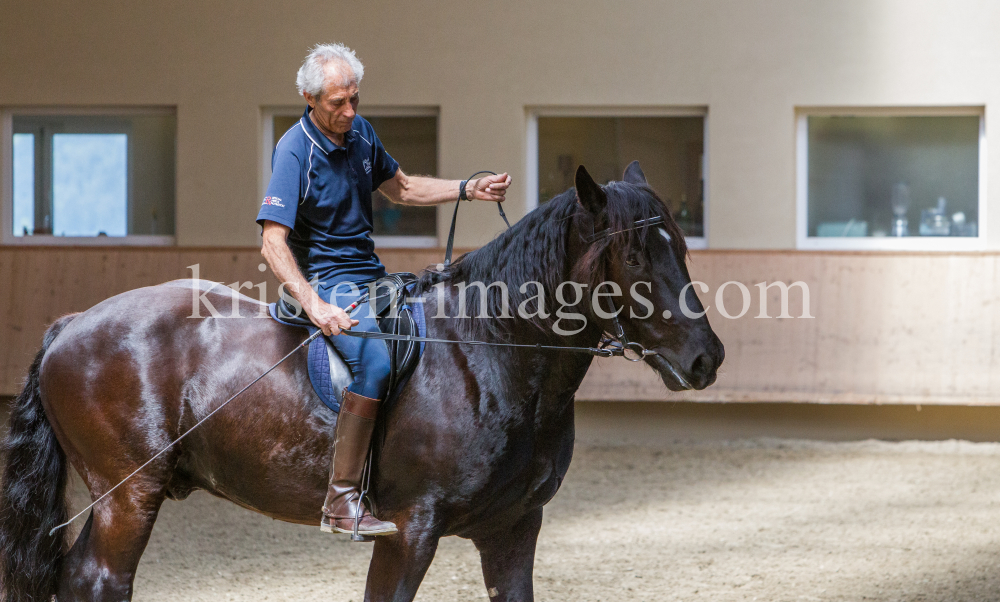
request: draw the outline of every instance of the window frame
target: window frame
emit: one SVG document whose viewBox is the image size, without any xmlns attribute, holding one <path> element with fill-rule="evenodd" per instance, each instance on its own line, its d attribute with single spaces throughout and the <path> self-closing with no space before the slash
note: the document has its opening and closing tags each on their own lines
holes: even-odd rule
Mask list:
<svg viewBox="0 0 1000 602">
<path fill-rule="evenodd" d="M 264 198 L 271 176 L 271 159 L 275 143 L 273 121 L 275 117 L 301 117 L 305 104 L 297 105 L 278 105 L 261 107 L 260 125 L 261 129 L 259 198 Z M 363 105 L 358 112 L 361 116 L 384 117 L 435 117 L 437 144 L 437 165 L 441 165 L 441 129 L 440 109 L 436 106 L 368 105 Z M 372 238 L 377 248 L 439 248 L 439 232 L 432 236 L 413 236 L 373 235 Z M 435 223 L 440 224 L 440 207 L 435 207 L 438 213 Z"/>
<path fill-rule="evenodd" d="M 851 251 L 913 251 L 917 252 L 940 251 L 977 251 L 987 248 L 987 150 L 984 106 L 934 106 L 912 107 L 890 106 L 882 107 L 870 106 L 836 107 L 815 106 L 811 107 L 796 107 L 795 177 L 796 213 L 796 248 L 802 250 Z M 810 116 L 893 117 L 909 116 L 926 117 L 962 117 L 975 116 L 979 118 L 978 163 L 978 212 L 976 237 L 924 237 L 918 236 L 898 237 L 821 237 L 808 235 L 808 120 Z"/>
<path fill-rule="evenodd" d="M 525 107 L 526 119 L 526 213 L 539 207 L 538 189 L 539 185 L 538 160 L 538 117 L 596 117 L 607 118 L 662 117 L 702 117 L 704 130 L 703 135 L 702 171 L 703 187 L 703 236 L 697 237 L 685 236 L 688 249 L 708 249 L 710 214 L 709 110 L 707 106 L 529 106 Z"/>
<path fill-rule="evenodd" d="M 0 108 L 0 246 L 172 246 L 176 245 L 176 235 L 156 235 L 128 234 L 124 236 L 62 236 L 47 234 L 24 236 L 14 236 L 13 231 L 13 119 L 15 115 L 29 117 L 123 117 L 157 115 L 176 115 L 175 107 L 162 106 L 140 107 L 45 107 L 12 106 Z M 129 156 L 129 166 L 127 186 L 128 198 L 132 199 L 133 187 L 131 171 L 131 156 Z M 174 223 L 177 223 L 176 215 L 177 205 L 175 196 L 174 211 Z M 175 169 L 175 191 L 177 174 Z M 175 165 L 177 166 L 175 146 Z"/>
</svg>

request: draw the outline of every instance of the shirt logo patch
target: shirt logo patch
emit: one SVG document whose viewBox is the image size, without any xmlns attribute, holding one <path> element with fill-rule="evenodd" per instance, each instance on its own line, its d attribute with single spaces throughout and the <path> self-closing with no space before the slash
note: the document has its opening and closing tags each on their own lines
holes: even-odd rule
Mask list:
<svg viewBox="0 0 1000 602">
<path fill-rule="evenodd" d="M 370 174 L 372 169 L 370 160 L 366 157 L 363 161 L 363 166 L 365 170 L 366 174 Z"/>
<path fill-rule="evenodd" d="M 268 205 L 281 208 L 286 207 L 282 203 L 282 201 L 279 197 L 268 196 L 263 199 L 262 205 Z"/>
</svg>

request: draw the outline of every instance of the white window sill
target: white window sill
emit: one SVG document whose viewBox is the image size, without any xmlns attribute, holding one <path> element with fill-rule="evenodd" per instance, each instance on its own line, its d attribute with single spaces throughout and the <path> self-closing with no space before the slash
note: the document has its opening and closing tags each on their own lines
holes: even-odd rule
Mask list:
<svg viewBox="0 0 1000 602">
<path fill-rule="evenodd" d="M 707 249 L 707 239 L 704 237 L 685 237 L 685 241 L 688 249 L 698 250 L 702 250 Z"/>
<path fill-rule="evenodd" d="M 939 252 L 962 251 L 976 251 L 985 249 L 986 245 L 985 237 L 928 237 L 912 236 L 899 238 L 887 237 L 810 237 L 798 240 L 797 248 L 803 250 L 831 250 L 894 251 Z"/>
<path fill-rule="evenodd" d="M 374 235 L 372 238 L 377 248 L 434 248 L 438 247 L 438 240 L 436 236 L 388 236 Z"/>
<path fill-rule="evenodd" d="M 175 237 L 171 236 L 144 235 L 112 236 L 73 237 L 69 236 L 40 235 L 19 236 L 8 235 L 3 237 L 3 244 L 7 246 L 143 246 L 172 246 L 176 244 Z"/>
</svg>

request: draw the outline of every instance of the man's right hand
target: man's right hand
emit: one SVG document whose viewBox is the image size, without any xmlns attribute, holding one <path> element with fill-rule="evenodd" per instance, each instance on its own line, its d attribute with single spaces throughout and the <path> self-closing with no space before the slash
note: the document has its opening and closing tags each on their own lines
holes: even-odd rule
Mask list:
<svg viewBox="0 0 1000 602">
<path fill-rule="evenodd" d="M 329 336 L 339 335 L 342 330 L 348 329 L 360 323 L 358 320 L 354 320 L 342 309 L 319 299 L 310 307 L 305 309 L 308 316 L 313 323 L 323 331 L 324 335 Z"/>
</svg>

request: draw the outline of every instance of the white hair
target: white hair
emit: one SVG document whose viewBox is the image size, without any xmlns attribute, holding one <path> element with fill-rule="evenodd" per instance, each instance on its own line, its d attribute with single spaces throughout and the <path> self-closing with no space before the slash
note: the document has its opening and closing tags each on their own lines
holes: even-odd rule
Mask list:
<svg viewBox="0 0 1000 602">
<path fill-rule="evenodd" d="M 321 96 L 327 83 L 325 70 L 325 66 L 331 62 L 339 62 L 349 68 L 352 73 L 347 73 L 341 68 L 339 81 L 330 81 L 333 85 L 344 86 L 355 84 L 360 84 L 364 73 L 364 68 L 354 51 L 339 42 L 332 44 L 318 44 L 309 53 L 297 73 L 296 84 L 299 94 L 308 93 L 317 97 Z"/>
</svg>

